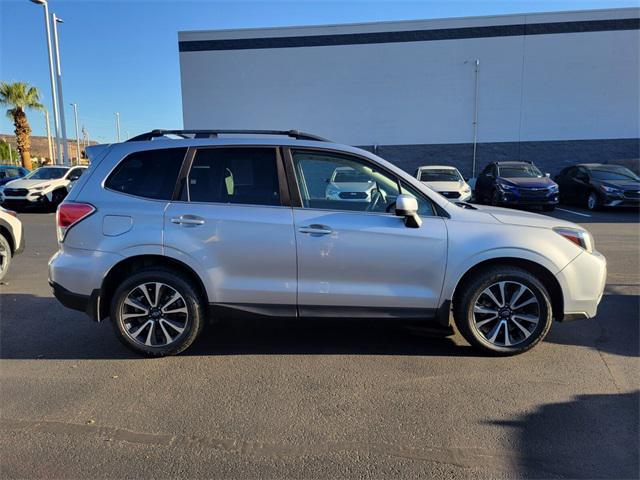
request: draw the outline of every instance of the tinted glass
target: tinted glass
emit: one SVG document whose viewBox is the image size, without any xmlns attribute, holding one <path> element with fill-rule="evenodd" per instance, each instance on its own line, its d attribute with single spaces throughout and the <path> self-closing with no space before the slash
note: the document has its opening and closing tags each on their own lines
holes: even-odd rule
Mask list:
<svg viewBox="0 0 640 480">
<path fill-rule="evenodd" d="M 70 180 L 75 180 L 79 178 L 83 174 L 84 170 L 85 169 L 77 168 L 79 169 L 74 169 L 69 173 L 67 178 Z"/>
<path fill-rule="evenodd" d="M 25 176 L 25 179 L 38 180 L 49 180 L 62 178 L 66 174 L 69 169 L 61 167 L 46 167 L 44 168 L 40 168 L 31 172 L 31 173 Z"/>
<path fill-rule="evenodd" d="M 182 163 L 187 149 L 183 148 L 173 148 L 137 152 L 129 155 L 119 164 L 106 182 L 106 187 L 119 192 L 147 198 L 166 200 L 171 199 Z"/>
<path fill-rule="evenodd" d="M 542 172 L 534 165 L 524 165 L 520 166 L 499 166 L 499 176 L 507 178 L 539 177 L 543 176 Z"/>
<path fill-rule="evenodd" d="M 420 176 L 420 181 L 433 182 L 443 182 L 458 181 L 463 179 L 456 169 L 429 169 L 427 170 L 422 170 Z"/>
<path fill-rule="evenodd" d="M 356 211 L 379 213 L 391 213 L 398 193 L 398 182 L 396 177 L 388 174 L 374 165 L 354 157 L 344 156 L 327 152 L 293 151 L 294 166 L 299 187 L 303 206 L 307 208 Z M 336 171 L 341 172 L 345 171 L 358 180 L 353 182 L 343 183 L 331 181 Z M 413 191 L 406 191 L 418 198 L 420 203 L 421 195 Z M 422 198 L 422 201 L 431 206 L 427 199 Z M 424 207 L 423 211 L 427 212 L 429 207 Z"/>
<path fill-rule="evenodd" d="M 0 178 L 11 178 L 20 176 L 20 171 L 16 168 L 0 168 Z"/>
<path fill-rule="evenodd" d="M 591 174 L 594 179 L 601 180 L 633 180 L 637 181 L 640 179 L 633 172 L 625 167 L 617 166 L 611 166 L 609 167 L 602 167 L 594 168 L 590 169 Z"/>
<path fill-rule="evenodd" d="M 281 204 L 279 190 L 276 153 L 275 149 L 269 148 L 213 148 L 198 150 L 188 177 L 188 197 L 190 201 L 220 203 L 264 205 L 276 206 Z"/>
</svg>

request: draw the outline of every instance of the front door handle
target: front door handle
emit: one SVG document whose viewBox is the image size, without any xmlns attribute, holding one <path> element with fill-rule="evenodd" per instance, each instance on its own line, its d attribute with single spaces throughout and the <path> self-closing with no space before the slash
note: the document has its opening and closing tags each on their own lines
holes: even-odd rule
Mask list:
<svg viewBox="0 0 640 480">
<path fill-rule="evenodd" d="M 330 234 L 334 231 L 331 228 L 325 225 L 317 224 L 312 224 L 308 226 L 302 227 L 299 230 L 300 233 L 306 233 L 314 235 L 325 235 Z"/>
<path fill-rule="evenodd" d="M 203 218 L 193 215 L 182 215 L 180 216 L 171 218 L 171 223 L 187 226 L 196 226 L 204 224 L 205 222 Z"/>
</svg>

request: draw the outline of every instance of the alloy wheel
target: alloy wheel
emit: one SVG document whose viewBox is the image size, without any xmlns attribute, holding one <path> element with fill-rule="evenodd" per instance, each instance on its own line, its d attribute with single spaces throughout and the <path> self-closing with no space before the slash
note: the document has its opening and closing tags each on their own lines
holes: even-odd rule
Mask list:
<svg viewBox="0 0 640 480">
<path fill-rule="evenodd" d="M 136 343 L 149 347 L 164 347 L 177 341 L 186 331 L 189 320 L 189 312 L 184 298 L 176 289 L 164 283 L 158 282 L 149 282 L 137 286 L 130 290 L 120 308 L 120 318 L 126 335 Z"/>
<path fill-rule="evenodd" d="M 513 347 L 525 342 L 534 332 L 540 320 L 541 312 L 539 301 L 530 288 L 520 282 L 508 280 L 495 283 L 484 289 L 476 299 L 473 309 L 473 326 L 485 340 L 494 345 L 502 347 Z"/>
<path fill-rule="evenodd" d="M 591 192 L 588 197 L 587 202 L 587 206 L 589 210 L 593 210 L 596 208 L 597 204 L 597 197 L 595 193 Z"/>
<path fill-rule="evenodd" d="M 8 251 L 3 243 L 4 242 L 0 242 L 0 278 L 2 278 L 6 268 L 7 268 L 9 259 L 10 252 Z"/>
</svg>

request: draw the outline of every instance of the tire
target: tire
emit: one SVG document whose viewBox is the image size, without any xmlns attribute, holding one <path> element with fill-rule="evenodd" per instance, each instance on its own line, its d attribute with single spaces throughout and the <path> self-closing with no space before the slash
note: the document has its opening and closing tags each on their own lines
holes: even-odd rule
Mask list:
<svg viewBox="0 0 640 480">
<path fill-rule="evenodd" d="M 11 262 L 12 257 L 10 244 L 6 238 L 0 233 L 0 281 L 4 278 L 9 269 Z"/>
<path fill-rule="evenodd" d="M 544 205 L 543 207 L 543 211 L 548 212 L 553 212 L 555 209 L 556 208 L 555 205 Z"/>
<path fill-rule="evenodd" d="M 52 211 L 55 212 L 60 203 L 63 201 L 67 194 L 66 190 L 58 189 L 59 190 L 55 190 L 52 194 L 52 199 L 49 206 Z"/>
<path fill-rule="evenodd" d="M 482 352 L 500 356 L 508 356 L 524 353 L 542 341 L 549 331 L 552 320 L 552 310 L 549 293 L 541 282 L 533 275 L 524 269 L 507 265 L 491 267 L 474 275 L 459 286 L 460 296 L 454 300 L 453 310 L 456 326 L 465 339 L 474 347 Z M 498 303 L 493 302 L 486 292 L 489 288 Z M 501 297 L 501 282 L 504 286 L 506 302 Z M 521 287 L 526 288 L 516 297 Z M 505 306 L 498 308 L 501 301 Z M 510 304 L 515 297 L 514 305 Z"/>
<path fill-rule="evenodd" d="M 193 287 L 191 281 L 181 273 L 156 267 L 143 270 L 126 279 L 114 293 L 110 307 L 111 320 L 117 337 L 126 346 L 135 352 L 154 357 L 160 357 L 179 354 L 191 346 L 202 331 L 205 321 L 205 310 L 203 301 Z M 157 292 L 155 284 L 162 284 L 159 291 L 160 302 L 156 297 Z M 176 293 L 178 298 L 171 301 Z M 146 296 L 142 288 L 147 288 Z"/>
<path fill-rule="evenodd" d="M 496 190 L 494 190 L 491 195 L 491 196 L 490 204 L 493 206 L 500 206 L 500 201 L 499 192 Z"/>
<path fill-rule="evenodd" d="M 585 205 L 588 210 L 595 211 L 601 208 L 601 203 L 600 199 L 595 191 L 591 191 L 586 198 L 585 203 Z"/>
</svg>

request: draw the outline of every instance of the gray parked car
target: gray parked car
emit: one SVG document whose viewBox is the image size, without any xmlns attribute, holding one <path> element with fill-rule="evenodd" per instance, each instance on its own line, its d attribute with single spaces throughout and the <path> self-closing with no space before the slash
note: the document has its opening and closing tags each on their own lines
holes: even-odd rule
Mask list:
<svg viewBox="0 0 640 480">
<path fill-rule="evenodd" d="M 218 317 L 238 312 L 263 316 L 421 319 L 449 328 L 451 310 L 458 329 L 471 344 L 486 352 L 504 355 L 522 353 L 542 341 L 554 320 L 594 317 L 603 292 L 606 273 L 606 259 L 594 249 L 591 234 L 575 224 L 531 213 L 451 202 L 399 168 L 373 154 L 295 131 L 154 131 L 118 144 L 88 147 L 91 165 L 57 210 L 59 250 L 49 262 L 49 278 L 56 297 L 66 306 L 84 311 L 97 321 L 110 317 L 118 338 L 133 350 L 155 356 L 176 354 L 188 348 L 201 332 L 207 316 Z M 335 169 L 349 167 L 374 183 L 376 194 L 358 202 L 325 193 Z"/>
</svg>

